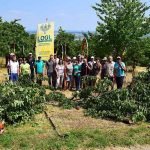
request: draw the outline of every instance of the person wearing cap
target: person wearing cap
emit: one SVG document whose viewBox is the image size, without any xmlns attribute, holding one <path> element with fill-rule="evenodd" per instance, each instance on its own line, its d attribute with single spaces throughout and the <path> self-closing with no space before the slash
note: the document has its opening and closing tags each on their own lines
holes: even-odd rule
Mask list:
<svg viewBox="0 0 150 150">
<path fill-rule="evenodd" d="M 93 65 L 95 64 L 94 57 L 95 56 L 91 56 L 91 60 L 88 62 L 89 70 L 89 75 L 93 75 Z"/>
<path fill-rule="evenodd" d="M 19 72 L 19 64 L 17 60 L 15 55 L 12 56 L 12 61 L 9 62 L 10 74 L 10 79 L 11 81 L 16 82 L 18 80 Z"/>
<path fill-rule="evenodd" d="M 39 56 L 37 61 L 35 63 L 35 68 L 36 72 L 37 82 L 39 85 L 42 85 L 42 79 L 44 72 L 44 65 L 45 65 L 43 61 L 41 60 L 41 56 Z"/>
<path fill-rule="evenodd" d="M 72 59 L 72 64 L 74 65 L 77 59 L 78 58 L 74 57 Z"/>
<path fill-rule="evenodd" d="M 116 79 L 117 89 L 122 89 L 125 75 L 126 67 L 124 62 L 122 62 L 122 60 L 120 56 L 118 56 L 117 59 L 117 61 L 114 66 L 115 73 Z"/>
<path fill-rule="evenodd" d="M 30 72 L 31 80 L 34 81 L 34 74 L 35 70 L 34 72 L 35 59 L 33 57 L 32 53 L 29 53 L 29 55 L 27 61 L 27 62 L 30 66 Z"/>
<path fill-rule="evenodd" d="M 111 56 L 108 57 L 107 68 L 107 74 L 108 78 L 112 81 L 112 90 L 114 87 L 114 70 L 115 62 L 113 61 L 113 57 Z"/>
<path fill-rule="evenodd" d="M 9 77 L 9 81 L 10 79 L 10 72 L 11 74 L 10 69 L 10 63 L 12 62 L 13 58 L 13 57 L 15 54 L 14 53 L 10 53 L 7 58 L 6 61 L 7 70 Z"/>
<path fill-rule="evenodd" d="M 102 60 L 102 68 L 101 75 L 101 79 L 105 79 L 103 78 L 107 77 L 107 57 L 104 57 Z"/>
</svg>

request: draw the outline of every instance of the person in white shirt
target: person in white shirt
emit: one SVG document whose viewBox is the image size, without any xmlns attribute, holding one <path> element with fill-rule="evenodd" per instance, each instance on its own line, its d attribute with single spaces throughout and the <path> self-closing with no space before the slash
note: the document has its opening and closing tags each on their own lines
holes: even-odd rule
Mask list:
<svg viewBox="0 0 150 150">
<path fill-rule="evenodd" d="M 112 90 L 114 87 L 114 70 L 115 62 L 113 61 L 113 57 L 111 56 L 108 57 L 107 68 L 107 74 L 108 78 L 112 81 Z"/>
<path fill-rule="evenodd" d="M 66 66 L 67 78 L 67 88 L 69 89 L 73 88 L 70 86 L 72 86 L 72 82 L 73 78 L 72 79 L 73 75 L 73 64 L 71 62 L 71 58 L 68 58 L 68 61 Z"/>
<path fill-rule="evenodd" d="M 10 80 L 14 82 L 18 80 L 19 72 L 19 64 L 17 60 L 16 61 L 16 57 L 15 54 L 12 58 L 12 61 L 10 61 L 9 60 L 8 65 L 10 69 Z"/>
<path fill-rule="evenodd" d="M 63 86 L 64 76 L 64 72 L 65 66 L 64 68 L 63 60 L 60 59 L 58 65 L 56 65 L 57 81 L 57 83 L 56 87 L 58 87 L 62 88 Z"/>
<path fill-rule="evenodd" d="M 58 59 L 57 54 L 54 54 L 54 61 L 56 64 L 56 66 L 59 62 L 59 57 Z"/>
</svg>

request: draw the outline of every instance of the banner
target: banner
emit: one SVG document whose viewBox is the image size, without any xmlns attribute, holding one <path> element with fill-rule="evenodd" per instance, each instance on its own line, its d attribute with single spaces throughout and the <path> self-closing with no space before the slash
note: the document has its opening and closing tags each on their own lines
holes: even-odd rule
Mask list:
<svg viewBox="0 0 150 150">
<path fill-rule="evenodd" d="M 39 24 L 38 27 L 36 41 L 36 60 L 38 57 L 39 56 L 43 57 L 40 59 L 47 61 L 52 53 L 53 56 L 54 54 L 54 23 L 52 22 L 50 23 Z"/>
</svg>

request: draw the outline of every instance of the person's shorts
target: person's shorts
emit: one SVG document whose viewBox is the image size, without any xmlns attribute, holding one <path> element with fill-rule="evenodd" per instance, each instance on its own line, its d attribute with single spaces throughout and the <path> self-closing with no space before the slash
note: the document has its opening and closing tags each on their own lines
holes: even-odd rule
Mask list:
<svg viewBox="0 0 150 150">
<path fill-rule="evenodd" d="M 53 75 L 53 72 L 48 72 L 47 76 L 50 77 L 54 76 Z"/>
<path fill-rule="evenodd" d="M 11 73 L 10 76 L 10 80 L 14 82 L 18 80 L 18 74 L 16 73 Z"/>
</svg>

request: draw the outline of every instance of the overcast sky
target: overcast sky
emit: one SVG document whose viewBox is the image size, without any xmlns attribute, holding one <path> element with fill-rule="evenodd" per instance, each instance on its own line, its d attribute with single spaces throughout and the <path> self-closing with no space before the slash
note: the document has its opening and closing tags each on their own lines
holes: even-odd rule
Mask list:
<svg viewBox="0 0 150 150">
<path fill-rule="evenodd" d="M 95 12 L 92 8 L 93 5 L 100 0 L 0 0 L 0 16 L 5 20 L 9 21 L 15 19 L 21 19 L 20 23 L 27 28 L 25 29 L 28 30 L 36 30 L 37 28 L 37 24 L 45 22 L 45 21 L 47 17 L 49 21 L 54 21 L 55 23 L 55 30 L 58 30 L 59 26 L 62 26 L 64 30 L 85 31 L 94 31 L 96 27 L 98 18 L 97 17 Z M 142 0 L 143 2 L 147 2 L 150 6 L 150 0 Z"/>
</svg>

